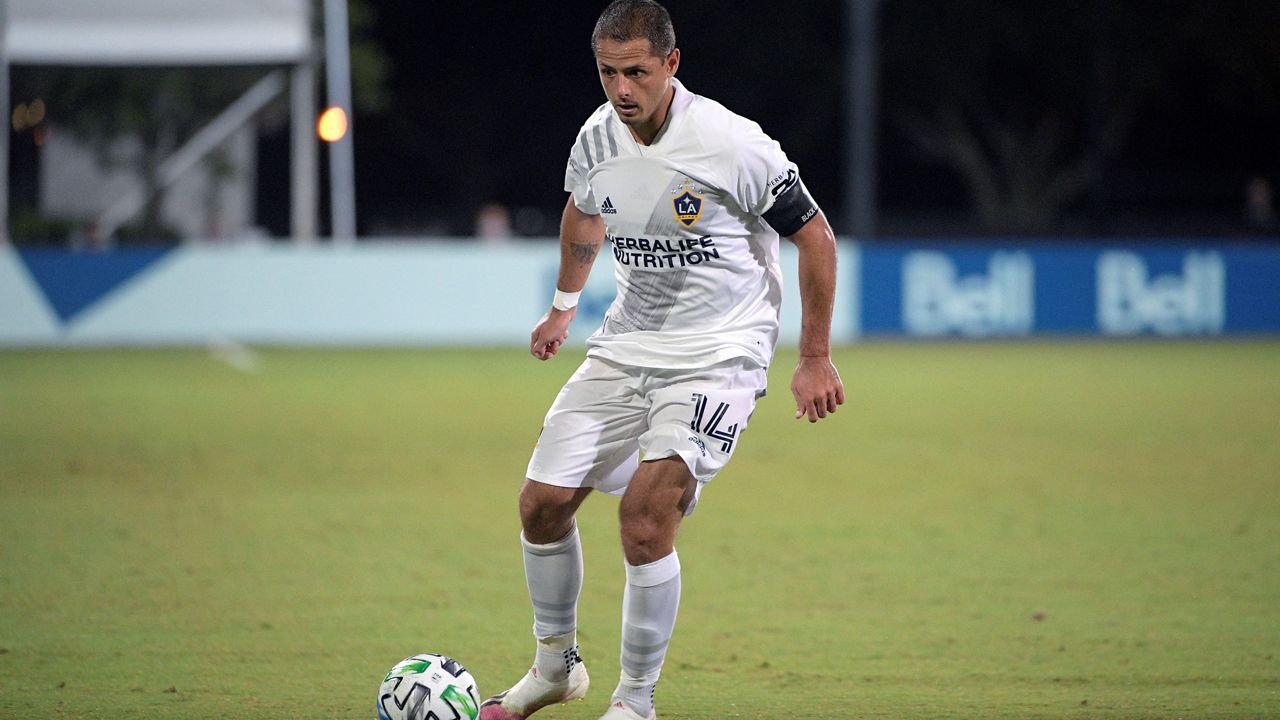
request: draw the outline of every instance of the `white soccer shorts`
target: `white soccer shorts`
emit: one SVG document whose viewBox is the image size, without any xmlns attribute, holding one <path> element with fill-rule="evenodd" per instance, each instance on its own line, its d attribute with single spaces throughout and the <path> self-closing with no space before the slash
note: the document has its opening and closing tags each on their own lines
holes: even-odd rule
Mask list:
<svg viewBox="0 0 1280 720">
<path fill-rule="evenodd" d="M 698 482 L 697 493 L 685 513 L 691 514 L 703 487 L 727 464 L 750 418 L 758 398 L 765 394 L 767 372 L 746 358 L 737 358 L 700 369 L 662 369 L 629 367 L 589 356 L 564 386 L 548 412 L 526 473 L 529 479 L 561 487 L 588 487 L 618 495 L 624 492 L 640 461 L 680 456 Z"/>
</svg>

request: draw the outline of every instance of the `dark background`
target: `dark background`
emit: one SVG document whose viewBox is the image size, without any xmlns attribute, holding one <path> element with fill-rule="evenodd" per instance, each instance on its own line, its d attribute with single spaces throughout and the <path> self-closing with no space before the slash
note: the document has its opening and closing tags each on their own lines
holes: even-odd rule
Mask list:
<svg viewBox="0 0 1280 720">
<path fill-rule="evenodd" d="M 1245 187 L 1254 176 L 1280 181 L 1280 15 L 1274 2 L 996 2 L 937 3 L 924 0 L 888 0 L 881 5 L 881 91 L 879 179 L 880 234 L 1023 232 L 1033 234 L 1247 234 L 1261 231 L 1245 220 Z M 390 61 L 387 111 L 355 119 L 361 233 L 469 232 L 475 211 L 486 202 L 499 201 L 517 211 L 517 231 L 552 234 L 563 200 L 564 159 L 582 121 L 604 98 L 595 74 L 588 39 L 601 3 L 464 3 L 379 2 L 373 9 L 375 34 Z M 807 183 L 837 225 L 849 223 L 844 199 L 844 2 L 669 3 L 683 56 L 679 77 L 689 87 L 760 123 L 799 164 Z M 949 103 L 970 118 L 986 118 L 1029 134 L 1047 116 L 1061 129 L 1054 165 L 1065 169 L 1123 114 L 1117 138 L 1081 191 L 1044 219 L 1003 221 L 980 217 L 964 175 L 913 140 L 912 117 L 938 115 Z M 994 156 L 990 135 L 974 129 Z"/>
<path fill-rule="evenodd" d="M 878 237 L 1277 237 L 1275 187 L 1280 184 L 1280 1 L 1082 0 L 1077 2 L 884 0 L 879 3 Z M 582 122 L 603 100 L 588 41 L 602 2 L 440 3 L 405 0 L 351 0 L 358 228 L 362 236 L 470 235 L 479 209 L 493 202 L 509 208 L 517 235 L 553 235 L 564 203 L 564 160 Z M 690 88 L 760 123 L 798 164 L 807 184 L 841 233 L 853 229 L 846 184 L 846 145 L 850 140 L 846 77 L 846 3 L 841 0 L 706 2 L 669 4 L 683 58 L 678 77 Z M 15 97 L 75 97 L 77 101 L 50 102 L 50 117 L 104 133 L 109 126 L 77 99 L 128 96 L 145 107 L 154 76 L 117 69 L 51 71 L 15 69 Z M 289 235 L 289 133 L 283 99 L 259 120 L 257 222 L 278 238 Z M 185 83 L 185 123 L 198 128 L 200 100 L 212 106 L 212 84 L 231 99 L 265 70 L 214 68 Z M 30 214 L 38 198 L 34 172 L 11 173 L 13 209 Z M 11 167 L 33 168 L 36 151 L 29 132 L 13 142 Z M 327 182 L 321 182 L 321 231 L 327 232 Z M 48 89 L 71 86 L 73 96 Z"/>
</svg>

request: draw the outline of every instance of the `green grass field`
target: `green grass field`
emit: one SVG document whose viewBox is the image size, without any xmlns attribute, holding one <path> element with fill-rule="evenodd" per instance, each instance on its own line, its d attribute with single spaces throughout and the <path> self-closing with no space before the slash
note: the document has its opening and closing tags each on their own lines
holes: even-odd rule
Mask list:
<svg viewBox="0 0 1280 720">
<path fill-rule="evenodd" d="M 783 353 L 734 462 L 709 488 L 680 538 L 685 597 L 657 703 L 662 720 L 730 718 L 1280 718 L 1280 342 L 1065 344 L 870 344 L 837 353 L 850 400 L 835 417 L 815 426 L 793 421 L 788 384 L 794 357 Z M 581 351 L 542 365 L 518 351 L 264 351 L 250 373 L 193 351 L 0 352 L 0 718 L 373 718 L 376 686 L 392 663 L 420 651 L 452 653 L 473 671 L 484 695 L 503 689 L 526 669 L 532 651 L 514 500 L 542 415 Z M 596 684 L 587 702 L 544 710 L 541 720 L 595 720 L 617 677 L 622 561 L 616 535 L 615 498 L 590 498 L 581 517 L 587 567 L 579 635 Z"/>
</svg>

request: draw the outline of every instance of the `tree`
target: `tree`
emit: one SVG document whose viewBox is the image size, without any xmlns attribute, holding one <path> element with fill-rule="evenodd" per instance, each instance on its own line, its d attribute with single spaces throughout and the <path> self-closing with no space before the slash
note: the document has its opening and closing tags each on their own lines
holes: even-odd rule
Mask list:
<svg viewBox="0 0 1280 720">
<path fill-rule="evenodd" d="M 1267 84 L 1267 63 L 1274 63 L 1275 29 L 1280 23 L 1275 4 L 1252 2 L 1211 4 L 1155 2 L 1139 0 L 1089 0 L 1079 3 L 1024 3 L 1013 0 L 976 0 L 964 3 L 887 3 L 885 10 L 885 74 L 890 100 L 887 121 L 925 160 L 945 166 L 962 180 L 974 212 L 986 231 L 1049 231 L 1059 224 L 1066 210 L 1092 190 L 1104 187 L 1107 166 L 1126 146 L 1142 110 L 1171 86 L 1180 60 L 1190 52 L 1204 53 L 1227 72 L 1248 71 L 1249 82 Z"/>
</svg>

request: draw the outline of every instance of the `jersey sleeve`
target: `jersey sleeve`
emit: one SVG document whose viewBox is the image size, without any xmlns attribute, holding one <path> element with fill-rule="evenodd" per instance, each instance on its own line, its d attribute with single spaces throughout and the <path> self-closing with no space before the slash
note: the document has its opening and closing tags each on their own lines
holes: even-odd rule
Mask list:
<svg viewBox="0 0 1280 720">
<path fill-rule="evenodd" d="M 796 166 L 788 160 L 779 143 L 767 136 L 756 123 L 748 122 L 733 144 L 730 166 L 730 190 L 740 208 L 754 215 L 762 215 L 770 209 L 775 199 L 770 190 L 785 182 L 790 172 L 795 172 Z"/>
<path fill-rule="evenodd" d="M 581 131 L 579 141 L 575 143 L 570 152 L 566 169 L 564 189 L 572 194 L 577 208 L 585 214 L 596 215 L 600 214 L 600 209 L 589 184 L 588 177 L 589 161 L 585 154 L 584 144 L 581 140 Z"/>
<path fill-rule="evenodd" d="M 764 218 L 780 235 L 790 236 L 817 214 L 817 207 L 799 177 L 798 167 L 787 158 L 779 143 L 764 133 L 757 124 L 751 122 L 736 146 L 730 188 L 738 205 L 749 213 Z"/>
</svg>

